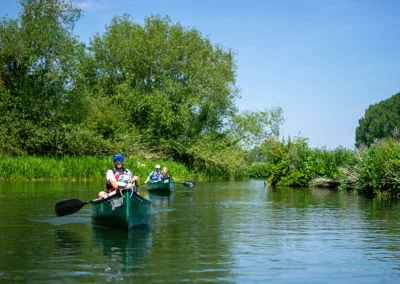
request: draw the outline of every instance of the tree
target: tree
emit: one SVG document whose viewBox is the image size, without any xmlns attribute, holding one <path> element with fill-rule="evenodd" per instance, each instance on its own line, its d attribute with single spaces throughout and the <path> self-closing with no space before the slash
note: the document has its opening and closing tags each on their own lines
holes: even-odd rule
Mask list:
<svg viewBox="0 0 400 284">
<path fill-rule="evenodd" d="M 5 115 L 0 117 L 0 153 L 19 155 L 27 154 L 56 155 L 68 154 L 91 155 L 102 155 L 118 151 L 137 155 L 141 147 L 147 150 L 155 148 L 166 156 L 173 157 L 199 169 L 213 169 L 225 175 L 237 175 L 233 170 L 244 166 L 246 155 L 244 150 L 258 145 L 267 138 L 279 136 L 279 127 L 283 121 L 281 108 L 258 112 L 248 111 L 239 113 L 235 103 L 240 94 L 236 82 L 236 64 L 232 50 L 214 44 L 195 29 L 172 23 L 168 17 L 153 16 L 146 18 L 143 26 L 132 21 L 129 15 L 114 18 L 104 34 L 95 35 L 88 49 L 73 34 L 74 23 L 80 18 L 80 10 L 66 0 L 19 0 L 22 10 L 18 19 L 3 19 L 0 24 L 0 112 Z"/>
<path fill-rule="evenodd" d="M 63 0 L 19 0 L 22 10 L 18 19 L 3 19 L 0 24 L 0 83 L 1 92 L 7 96 L 2 96 L 1 111 L 9 111 L 9 116 L 0 118 L 0 126 L 10 129 L 9 118 L 12 117 L 13 125 L 19 131 L 8 131 L 0 146 L 0 152 L 11 154 L 6 145 L 12 143 L 19 148 L 17 153 L 40 154 L 58 154 L 64 151 L 64 138 L 65 128 L 70 124 L 82 122 L 85 104 L 79 93 L 75 78 L 84 48 L 72 33 L 74 23 L 80 18 L 80 10 L 70 3 Z"/>
<path fill-rule="evenodd" d="M 236 68 L 232 52 L 219 46 L 213 46 L 208 38 L 203 37 L 197 30 L 185 28 L 179 24 L 172 24 L 168 17 L 153 16 L 145 19 L 145 23 L 143 27 L 131 21 L 128 15 L 114 18 L 104 35 L 96 35 L 91 43 L 91 50 L 95 60 L 99 83 L 105 97 L 112 97 L 113 104 L 118 106 L 121 112 L 125 113 L 127 121 L 140 132 L 144 140 L 151 141 L 156 144 L 166 140 L 183 141 L 192 139 L 208 131 L 222 129 L 228 116 L 235 111 L 234 99 L 238 97 L 238 91 L 235 85 Z"/>
<path fill-rule="evenodd" d="M 384 138 L 389 137 L 393 137 L 397 135 L 397 132 L 400 127 L 400 93 L 397 93 L 390 98 L 373 105 L 370 105 L 368 109 L 365 112 L 365 116 L 359 120 L 359 125 L 356 130 L 356 146 L 358 147 L 362 145 L 370 146 L 375 140 Z"/>
<path fill-rule="evenodd" d="M 240 141 L 241 145 L 246 148 L 251 148 L 255 146 L 259 146 L 266 140 L 272 138 L 279 138 L 280 134 L 280 127 L 284 121 L 283 114 L 283 110 L 279 107 L 268 110 L 260 111 L 245 111 L 241 113 L 235 114 L 230 118 L 229 130 L 232 141 Z"/>
</svg>

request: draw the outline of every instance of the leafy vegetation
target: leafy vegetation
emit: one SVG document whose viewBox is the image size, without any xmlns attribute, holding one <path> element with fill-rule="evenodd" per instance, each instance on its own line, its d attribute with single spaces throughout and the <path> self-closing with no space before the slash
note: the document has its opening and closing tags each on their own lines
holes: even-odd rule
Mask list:
<svg viewBox="0 0 400 284">
<path fill-rule="evenodd" d="M 340 166 L 353 164 L 353 151 L 340 147 L 334 150 L 322 149 L 313 149 L 308 146 L 307 138 L 297 137 L 293 139 L 289 138 L 287 142 L 273 139 L 267 141 L 261 146 L 266 155 L 266 165 L 268 173 L 268 182 L 273 185 L 280 185 L 302 187 L 308 186 L 311 181 L 317 177 L 336 179 L 340 176 Z"/>
<path fill-rule="evenodd" d="M 356 146 L 358 147 L 371 145 L 377 140 L 390 137 L 399 138 L 400 120 L 400 93 L 397 93 L 390 98 L 370 106 L 365 112 L 365 116 L 359 120 L 359 125 L 356 130 Z"/>
<path fill-rule="evenodd" d="M 343 175 L 341 178 L 342 186 L 352 188 L 359 191 L 374 195 L 391 196 L 395 196 L 400 195 L 400 141 L 392 138 L 383 139 L 378 141 L 369 147 L 362 147 L 356 150 L 355 157 L 355 163 L 352 165 L 347 165 L 342 168 Z"/>
<path fill-rule="evenodd" d="M 183 163 L 192 170 L 213 178 L 238 178 L 247 176 L 245 150 L 268 138 L 277 136 L 283 119 L 281 108 L 252 112 L 239 113 L 234 102 L 240 95 L 236 82 L 236 65 L 233 52 L 219 45 L 214 45 L 198 31 L 172 22 L 168 17 L 154 16 L 146 18 L 143 26 L 133 22 L 129 15 L 123 15 L 112 19 L 104 34 L 96 34 L 88 47 L 81 43 L 73 33 L 74 24 L 79 20 L 82 12 L 67 0 L 19 0 L 22 9 L 18 19 L 4 18 L 0 25 L 0 111 L 3 115 L 0 119 L 0 155 L 19 157 L 29 155 L 56 157 L 71 156 L 88 156 L 105 157 L 117 152 L 140 158 L 171 159 Z"/>
<path fill-rule="evenodd" d="M 88 46 L 80 42 L 73 32 L 74 25 L 81 18 L 81 11 L 68 0 L 20 0 L 21 12 L 17 19 L 3 18 L 0 23 L 0 153 L 0 179 L 48 179 L 52 180 L 73 179 L 89 180 L 103 178 L 105 168 L 110 167 L 109 159 L 112 153 L 121 152 L 128 156 L 127 167 L 131 165 L 138 175 L 145 177 L 152 168 L 155 160 L 164 162 L 180 178 L 196 175 L 196 179 L 241 179 L 249 177 L 267 177 L 269 184 L 304 187 L 317 177 L 340 180 L 342 186 L 380 195 L 399 195 L 399 144 L 397 140 L 400 117 L 400 93 L 367 109 L 356 131 L 356 151 L 340 147 L 334 150 L 309 148 L 307 138 L 297 137 L 280 140 L 280 128 L 284 120 L 282 109 L 278 107 L 267 110 L 239 112 L 235 103 L 240 94 L 236 81 L 236 66 L 235 55 L 231 50 L 212 43 L 197 30 L 172 21 L 169 17 L 153 16 L 146 18 L 143 25 L 133 22 L 129 15 L 114 17 L 103 34 L 96 34 Z"/>
<path fill-rule="evenodd" d="M 0 152 L 13 155 L 32 154 L 61 154 L 65 145 L 65 133 L 70 126 L 83 121 L 86 113 L 84 100 L 79 94 L 79 87 L 75 83 L 75 79 L 80 63 L 80 56 L 84 51 L 83 47 L 72 33 L 75 21 L 80 18 L 80 11 L 67 2 L 59 1 L 38 1 L 20 0 L 22 10 L 18 19 L 10 19 L 4 18 L 0 23 L 0 92 L 1 96 L 0 111 L 2 115 L 0 119 L 1 138 L 0 143 Z"/>
<path fill-rule="evenodd" d="M 112 162 L 110 157 L 38 157 L 34 156 L 14 157 L 4 156 L 0 158 L 0 181 L 5 180 L 49 180 L 53 181 L 72 180 L 78 180 L 89 181 L 105 179 L 105 170 L 113 166 Z M 135 157 L 126 157 L 124 166 L 132 171 L 132 173 L 139 176 L 141 183 L 145 180 L 149 173 L 154 170 L 154 161 L 138 159 Z M 167 167 L 171 176 L 173 176 L 176 181 L 194 178 L 197 180 L 202 180 L 205 178 L 201 175 L 194 176 L 183 164 L 170 160 L 157 160 L 163 167 Z"/>
</svg>

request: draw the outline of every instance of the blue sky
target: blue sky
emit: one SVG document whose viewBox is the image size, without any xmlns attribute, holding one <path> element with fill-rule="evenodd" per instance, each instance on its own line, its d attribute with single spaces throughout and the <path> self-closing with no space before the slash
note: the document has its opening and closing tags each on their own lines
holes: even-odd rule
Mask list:
<svg viewBox="0 0 400 284">
<path fill-rule="evenodd" d="M 278 106 L 282 107 L 286 121 L 282 128 L 282 133 L 285 137 L 298 135 L 309 138 L 309 146 L 334 149 L 340 145 L 352 149 L 355 141 L 355 130 L 369 105 L 377 103 L 390 97 L 400 91 L 400 16 L 400 1 L 380 0 L 335 1 L 325 0 L 230 0 L 74 0 L 83 10 L 83 18 L 77 23 L 75 31 L 82 41 L 89 43 L 90 38 L 97 32 L 103 33 L 113 16 L 129 13 L 135 22 L 143 23 L 144 18 L 153 14 L 168 15 L 173 22 L 179 22 L 184 26 L 195 28 L 214 43 L 231 49 L 236 53 L 237 69 L 237 84 L 242 91 L 242 98 L 236 102 L 241 110 L 263 110 Z M 20 8 L 15 0 L 0 0 L 0 16 L 17 17 Z"/>
</svg>

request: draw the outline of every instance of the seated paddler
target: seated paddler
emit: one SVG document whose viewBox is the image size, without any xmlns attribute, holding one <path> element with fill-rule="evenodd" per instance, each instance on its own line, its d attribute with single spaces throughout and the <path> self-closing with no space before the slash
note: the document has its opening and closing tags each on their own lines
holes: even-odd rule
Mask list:
<svg viewBox="0 0 400 284">
<path fill-rule="evenodd" d="M 105 198 L 111 195 L 115 194 L 116 190 L 119 189 L 125 188 L 128 183 L 132 183 L 132 186 L 137 186 L 138 176 L 133 176 L 131 170 L 124 168 L 124 156 L 119 153 L 116 154 L 114 154 L 113 159 L 114 167 L 109 169 L 106 174 L 106 192 L 103 191 L 99 193 L 99 198 Z"/>
<path fill-rule="evenodd" d="M 170 178 L 173 178 L 171 177 L 170 177 L 168 173 L 168 169 L 167 167 L 163 167 L 163 168 L 160 175 L 159 174 L 159 178 L 158 181 L 161 182 L 162 182 Z"/>
<path fill-rule="evenodd" d="M 147 183 L 150 181 L 152 182 L 150 183 L 158 182 L 159 178 L 161 174 L 160 169 L 160 165 L 157 164 L 155 167 L 155 170 L 151 172 L 144 183 L 146 184 Z"/>
</svg>

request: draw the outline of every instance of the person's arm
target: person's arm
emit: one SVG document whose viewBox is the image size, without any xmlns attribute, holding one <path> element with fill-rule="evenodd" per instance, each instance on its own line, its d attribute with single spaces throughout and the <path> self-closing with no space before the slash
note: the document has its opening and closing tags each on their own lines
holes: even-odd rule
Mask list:
<svg viewBox="0 0 400 284">
<path fill-rule="evenodd" d="M 150 179 L 152 175 L 153 172 L 151 172 L 144 183 L 146 184 Z"/>
<path fill-rule="evenodd" d="M 133 185 L 137 186 L 138 176 L 133 176 L 130 180 L 130 181 Z"/>
<path fill-rule="evenodd" d="M 106 178 L 107 180 L 114 189 L 115 190 L 119 189 L 118 188 L 117 182 L 115 178 L 115 176 L 112 170 L 108 170 L 107 173 Z"/>
</svg>

